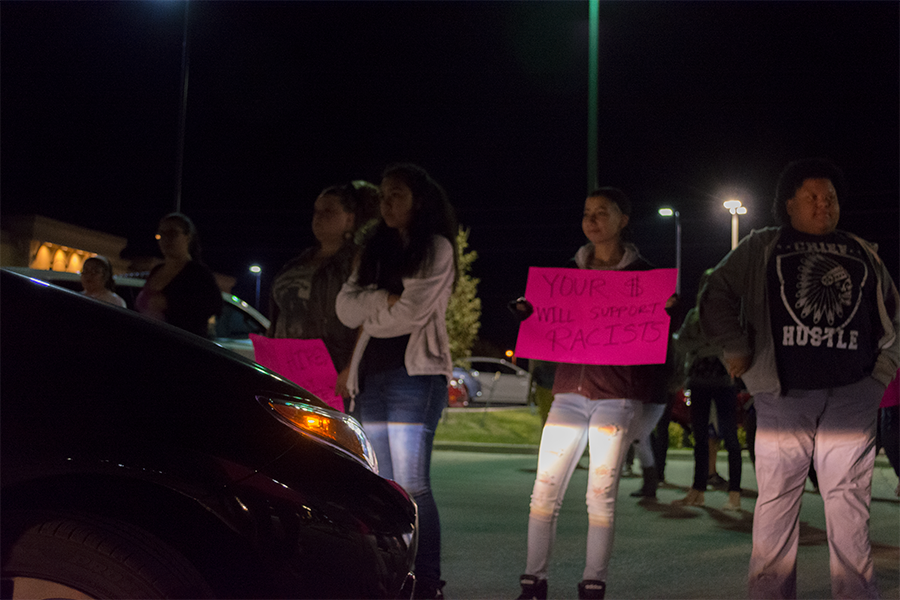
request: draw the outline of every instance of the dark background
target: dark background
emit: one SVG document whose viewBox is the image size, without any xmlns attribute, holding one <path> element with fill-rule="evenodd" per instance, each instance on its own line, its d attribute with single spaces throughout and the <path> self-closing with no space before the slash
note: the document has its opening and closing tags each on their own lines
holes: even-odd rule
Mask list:
<svg viewBox="0 0 900 600">
<path fill-rule="evenodd" d="M 199 226 L 207 264 L 238 279 L 234 292 L 252 302 L 256 281 L 246 268 L 254 262 L 262 264 L 263 307 L 274 271 L 313 241 L 309 226 L 312 204 L 322 187 L 359 178 L 378 182 L 384 165 L 399 160 L 418 162 L 445 186 L 479 258 L 474 267 L 484 308 L 481 338 L 500 348 L 513 347 L 517 328 L 503 306 L 524 290 L 528 266 L 560 266 L 584 241 L 579 221 L 587 186 L 588 2 L 244 2 L 193 2 L 188 6 L 189 70 L 182 208 Z M 749 208 L 740 221 L 741 236 L 768 223 L 776 177 L 789 160 L 826 155 L 844 169 L 850 186 L 841 201 L 841 226 L 878 243 L 892 275 L 897 279 L 900 183 L 900 4 L 891 2 L 600 2 L 599 182 L 623 188 L 633 199 L 635 239 L 644 255 L 660 267 L 675 267 L 675 223 L 656 214 L 657 207 L 674 204 L 683 215 L 683 293 L 691 303 L 700 271 L 715 264 L 730 248 L 730 216 L 720 202 L 735 195 Z M 4 2 L 0 5 L 0 207 L 4 216 L 34 213 L 129 238 L 129 250 L 154 249 L 153 236 L 159 217 L 175 208 L 184 2 Z"/>
</svg>

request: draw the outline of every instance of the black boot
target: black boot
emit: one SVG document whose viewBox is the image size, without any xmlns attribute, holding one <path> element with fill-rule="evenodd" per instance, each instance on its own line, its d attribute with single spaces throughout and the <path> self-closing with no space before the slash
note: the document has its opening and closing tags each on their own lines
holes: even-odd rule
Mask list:
<svg viewBox="0 0 900 600">
<path fill-rule="evenodd" d="M 579 600 L 603 600 L 605 597 L 605 591 L 606 587 L 605 582 L 597 580 L 585 580 L 578 584 L 578 596 Z"/>
<path fill-rule="evenodd" d="M 520 577 L 520 583 L 522 591 L 516 600 L 547 600 L 548 594 L 548 584 L 546 579 L 539 579 L 534 576 L 525 574 Z"/>
<path fill-rule="evenodd" d="M 647 467 L 643 469 L 643 484 L 641 488 L 630 495 L 633 497 L 637 497 L 656 498 L 656 492 L 658 487 L 659 481 L 658 473 L 655 467 Z"/>
<path fill-rule="evenodd" d="M 442 580 L 436 582 L 421 580 L 416 580 L 413 598 L 417 600 L 422 599 L 432 599 L 439 600 L 444 598 L 442 590 L 446 582 Z"/>
</svg>

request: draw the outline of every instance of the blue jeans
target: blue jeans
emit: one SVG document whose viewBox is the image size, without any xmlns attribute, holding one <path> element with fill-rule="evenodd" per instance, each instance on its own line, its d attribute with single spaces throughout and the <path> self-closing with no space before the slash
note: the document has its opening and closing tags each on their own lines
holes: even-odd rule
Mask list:
<svg viewBox="0 0 900 600">
<path fill-rule="evenodd" d="M 436 584 L 440 579 L 440 521 L 430 482 L 430 469 L 434 435 L 443 410 L 448 402 L 447 378 L 442 375 L 429 375 L 411 376 L 402 368 L 369 375 L 363 379 L 361 393 L 356 397 L 361 423 L 375 450 L 381 476 L 397 481 L 418 504 L 419 526 L 419 541 L 416 562 L 416 576 L 419 580 Z"/>
</svg>

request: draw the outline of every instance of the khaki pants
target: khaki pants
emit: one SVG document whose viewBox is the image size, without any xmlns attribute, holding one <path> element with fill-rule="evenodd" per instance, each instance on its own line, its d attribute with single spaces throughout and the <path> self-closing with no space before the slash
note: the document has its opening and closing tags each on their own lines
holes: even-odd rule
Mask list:
<svg viewBox="0 0 900 600">
<path fill-rule="evenodd" d="M 802 496 L 810 462 L 814 462 L 825 512 L 833 598 L 878 598 L 868 528 L 871 485 L 875 456 L 875 433 L 877 409 L 885 387 L 869 377 L 841 388 L 817 390 L 791 390 L 783 396 L 760 394 L 754 397 L 758 421 L 756 440 L 756 475 L 759 491 L 753 522 L 753 544 L 749 573 L 750 598 L 796 598 L 796 565 L 799 536 L 799 518 Z"/>
</svg>

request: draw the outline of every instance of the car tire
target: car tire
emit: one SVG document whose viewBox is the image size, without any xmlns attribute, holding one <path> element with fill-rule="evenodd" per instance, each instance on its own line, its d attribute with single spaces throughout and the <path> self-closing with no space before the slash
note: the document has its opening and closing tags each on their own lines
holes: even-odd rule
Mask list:
<svg viewBox="0 0 900 600">
<path fill-rule="evenodd" d="M 203 578 L 181 553 L 151 534 L 123 522 L 86 515 L 53 514 L 27 517 L 29 524 L 17 537 L 5 553 L 2 569 L 2 598 L 213 598 L 214 593 Z M 12 534 L 7 528 L 3 536 Z"/>
</svg>

